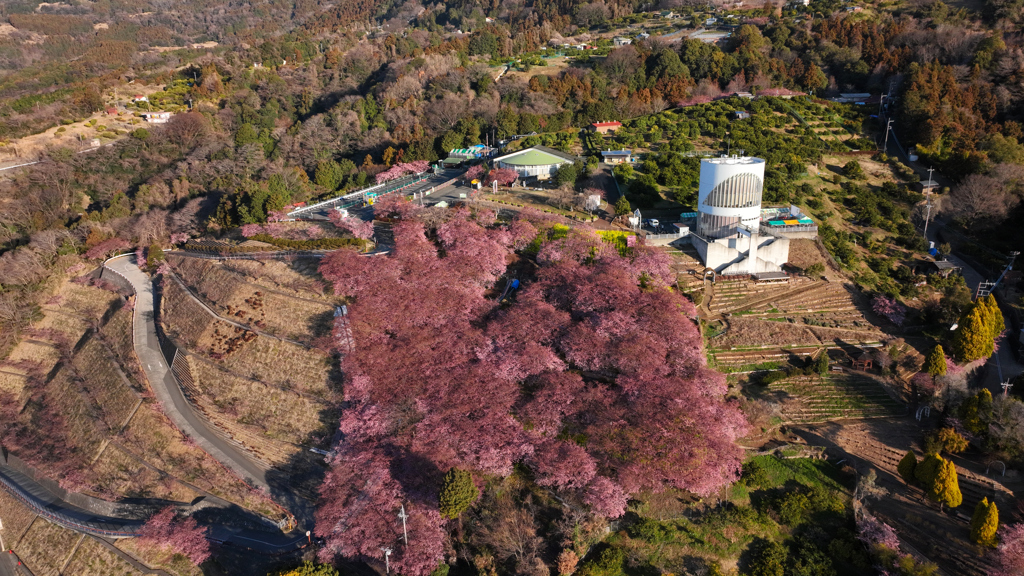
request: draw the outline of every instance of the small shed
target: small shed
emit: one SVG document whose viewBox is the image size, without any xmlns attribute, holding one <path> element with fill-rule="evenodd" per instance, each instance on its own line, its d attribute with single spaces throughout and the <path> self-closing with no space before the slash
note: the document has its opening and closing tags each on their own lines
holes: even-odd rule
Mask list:
<svg viewBox="0 0 1024 576">
<path fill-rule="evenodd" d="M 931 273 L 938 274 L 945 278 L 949 277 L 952 274 L 960 274 L 962 271 L 962 267 L 952 262 L 945 260 L 939 260 L 941 261 L 930 262 L 926 264 L 926 272 Z"/>
<path fill-rule="evenodd" d="M 785 272 L 779 271 L 770 271 L 766 272 L 754 273 L 755 282 L 760 283 L 788 283 L 790 277 Z"/>
<path fill-rule="evenodd" d="M 733 112 L 734 117 L 736 120 L 749 119 L 750 117 L 749 112 L 743 110 L 739 110 Z"/>
<path fill-rule="evenodd" d="M 604 134 L 613 133 L 618 129 L 622 127 L 622 123 L 617 121 L 607 121 L 605 122 L 596 122 L 591 124 L 590 129 L 593 132 Z"/>
<path fill-rule="evenodd" d="M 629 163 L 633 161 L 631 150 L 609 150 L 607 151 L 602 151 L 601 153 L 603 161 L 608 164 L 616 164 Z"/>
<path fill-rule="evenodd" d="M 854 369 L 863 370 L 870 370 L 873 366 L 873 361 L 871 355 L 866 351 L 861 349 L 851 355 L 851 364 Z"/>
</svg>

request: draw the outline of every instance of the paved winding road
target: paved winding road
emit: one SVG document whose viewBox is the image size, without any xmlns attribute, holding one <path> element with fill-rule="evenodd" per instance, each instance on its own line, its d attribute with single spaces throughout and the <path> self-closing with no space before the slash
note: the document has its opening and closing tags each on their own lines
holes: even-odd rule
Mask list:
<svg viewBox="0 0 1024 576">
<path fill-rule="evenodd" d="M 109 260 L 104 266 L 125 278 L 132 286 L 136 293 L 134 331 L 134 347 L 143 369 L 164 412 L 177 427 L 194 440 L 205 451 L 252 486 L 273 493 L 266 480 L 266 468 L 212 429 L 194 413 L 173 375 L 162 352 L 156 330 L 153 285 L 149 277 L 144 274 L 136 264 L 134 255 L 129 254 Z"/>
</svg>

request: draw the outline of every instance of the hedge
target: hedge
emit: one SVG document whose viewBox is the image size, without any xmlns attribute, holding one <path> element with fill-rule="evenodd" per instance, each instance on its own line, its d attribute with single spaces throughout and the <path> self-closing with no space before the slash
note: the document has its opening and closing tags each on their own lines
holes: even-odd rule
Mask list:
<svg viewBox="0 0 1024 576">
<path fill-rule="evenodd" d="M 365 240 L 354 238 L 324 238 L 308 240 L 296 240 L 277 238 L 264 234 L 258 234 L 249 239 L 270 244 L 278 247 L 293 250 L 311 250 L 326 249 L 330 250 L 350 247 L 358 249 L 363 249 L 366 244 Z"/>
<path fill-rule="evenodd" d="M 365 248 L 365 241 L 353 238 L 327 238 L 301 241 L 276 238 L 261 234 L 252 237 L 251 239 L 273 245 L 267 247 L 230 245 L 212 246 L 191 243 L 187 243 L 183 248 L 190 251 L 203 252 L 222 254 L 241 253 L 274 252 L 280 249 L 293 250 L 331 250 L 345 248 L 350 248 L 361 250 Z"/>
</svg>

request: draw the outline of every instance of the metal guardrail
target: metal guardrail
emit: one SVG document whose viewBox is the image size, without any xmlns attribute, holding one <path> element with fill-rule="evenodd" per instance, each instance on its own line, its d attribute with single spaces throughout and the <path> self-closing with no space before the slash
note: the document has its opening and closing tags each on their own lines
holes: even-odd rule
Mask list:
<svg viewBox="0 0 1024 576">
<path fill-rule="evenodd" d="M 430 174 L 424 172 L 392 181 L 379 184 L 351 193 L 297 209 L 287 214 L 290 219 L 325 207 L 332 206 L 342 208 L 348 208 L 361 203 L 367 194 L 372 193 L 379 195 L 389 194 L 393 192 L 418 183 L 430 177 Z"/>
<path fill-rule="evenodd" d="M 321 258 L 333 252 L 333 250 L 313 251 L 267 251 L 235 252 L 199 251 L 191 250 L 187 249 L 173 250 L 167 253 L 185 255 L 193 258 L 223 260 L 221 259 L 248 259 L 252 260 L 289 258 L 296 257 L 304 257 Z"/>
<path fill-rule="evenodd" d="M 0 484 L 5 490 L 40 516 L 66 528 L 96 536 L 111 538 L 128 538 L 137 536 L 141 523 L 137 526 L 127 526 L 120 530 L 113 530 L 99 527 L 97 522 L 74 518 L 43 505 L 34 497 L 4 474 L 0 472 Z M 111 523 L 101 523 L 106 526 Z"/>
</svg>

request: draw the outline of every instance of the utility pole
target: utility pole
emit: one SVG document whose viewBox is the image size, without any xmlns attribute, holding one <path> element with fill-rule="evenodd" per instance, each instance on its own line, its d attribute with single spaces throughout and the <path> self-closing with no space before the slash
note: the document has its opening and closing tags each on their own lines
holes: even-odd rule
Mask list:
<svg viewBox="0 0 1024 576">
<path fill-rule="evenodd" d="M 1013 385 L 1008 379 L 1007 381 L 1003 382 L 1000 384 L 1003 389 L 1003 395 L 1005 398 L 1008 394 L 1009 389 L 1011 389 Z"/>
<path fill-rule="evenodd" d="M 408 540 L 406 520 L 410 517 L 408 515 L 404 509 L 404 504 L 402 504 L 400 512 L 398 516 L 402 520 L 403 528 L 403 537 L 406 548 L 408 545 Z"/>
<path fill-rule="evenodd" d="M 392 552 L 392 548 L 385 547 L 380 549 L 385 554 L 386 570 L 386 574 L 389 574 L 390 571 L 389 566 L 389 557 Z"/>
<path fill-rule="evenodd" d="M 927 239 L 927 232 L 930 215 L 931 203 L 931 196 L 933 187 L 932 173 L 934 172 L 934 168 L 929 168 L 928 172 L 929 174 L 926 193 L 927 199 L 926 210 L 926 218 L 924 228 L 924 235 L 926 241 Z"/>
<path fill-rule="evenodd" d="M 887 144 L 889 133 L 891 129 L 891 125 L 893 121 L 892 119 L 887 120 L 887 121 L 885 137 L 885 142 L 883 150 L 884 153 L 887 154 Z"/>
</svg>

